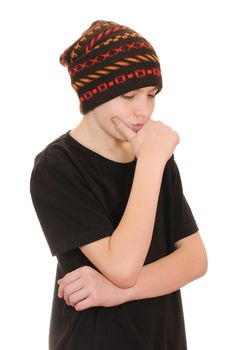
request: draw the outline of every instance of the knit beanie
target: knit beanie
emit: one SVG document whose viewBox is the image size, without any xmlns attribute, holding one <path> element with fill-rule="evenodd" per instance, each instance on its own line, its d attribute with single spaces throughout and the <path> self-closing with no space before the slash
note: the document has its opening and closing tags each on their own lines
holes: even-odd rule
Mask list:
<svg viewBox="0 0 232 350">
<path fill-rule="evenodd" d="M 151 44 L 142 36 L 130 28 L 111 21 L 98 20 L 92 23 L 90 27 L 82 34 L 80 38 L 76 41 L 68 48 L 64 52 L 60 57 L 61 64 L 67 67 L 71 78 L 71 83 L 78 95 L 80 102 L 80 110 L 84 114 L 98 106 L 118 96 L 126 93 L 130 91 L 149 86 L 156 86 L 159 92 L 162 87 L 162 80 L 159 60 L 155 51 Z"/>
</svg>

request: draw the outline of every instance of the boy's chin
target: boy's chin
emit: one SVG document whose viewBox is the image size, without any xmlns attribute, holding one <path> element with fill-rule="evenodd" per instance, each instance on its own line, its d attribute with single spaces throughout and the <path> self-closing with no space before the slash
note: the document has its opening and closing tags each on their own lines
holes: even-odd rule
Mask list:
<svg viewBox="0 0 232 350">
<path fill-rule="evenodd" d="M 122 135 L 118 135 L 115 137 L 118 141 L 125 142 L 129 142 L 127 138 L 126 138 Z"/>
</svg>

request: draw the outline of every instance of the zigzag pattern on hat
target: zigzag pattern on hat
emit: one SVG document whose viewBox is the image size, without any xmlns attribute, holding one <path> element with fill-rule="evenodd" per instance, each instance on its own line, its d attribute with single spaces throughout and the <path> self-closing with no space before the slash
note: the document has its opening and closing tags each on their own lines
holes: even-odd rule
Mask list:
<svg viewBox="0 0 232 350">
<path fill-rule="evenodd" d="M 129 66 L 134 63 L 139 63 L 143 61 L 147 61 L 146 62 L 150 61 L 157 62 L 157 57 L 158 56 L 154 55 L 147 54 L 143 56 L 141 55 L 137 55 L 133 57 L 128 57 L 114 63 L 113 65 L 107 66 L 100 70 L 96 70 L 93 74 L 89 74 L 85 77 L 75 81 L 72 84 L 73 88 L 77 89 L 80 87 L 84 86 L 85 84 L 93 82 L 93 80 L 101 78 L 101 77 L 109 74 L 119 69 L 123 66 Z"/>
<path fill-rule="evenodd" d="M 74 65 L 69 66 L 68 70 L 71 77 L 72 77 L 77 73 L 83 72 L 86 68 L 87 69 L 96 64 L 98 64 L 112 58 L 112 57 L 120 55 L 133 50 L 144 49 L 149 49 L 152 47 L 147 42 L 141 41 L 139 42 L 134 42 L 126 44 L 124 44 L 119 47 L 115 47 L 94 57 Z M 159 63 L 159 61 L 157 55 L 153 54 L 151 55 L 147 54 L 147 56 Z M 76 63 L 75 60 L 74 63 Z"/>
<path fill-rule="evenodd" d="M 60 59 L 61 64 L 68 66 L 74 61 L 83 45 L 86 53 L 90 51 L 93 47 L 97 50 L 101 45 L 97 45 L 94 47 L 94 44 L 100 40 L 119 31 L 125 31 L 126 29 L 130 30 L 129 28 L 124 26 L 118 25 L 115 26 L 115 22 L 104 23 L 100 25 L 100 20 L 98 24 L 90 26 L 93 29 L 84 32 L 80 38 L 64 52 Z M 112 40 L 117 41 L 121 39 L 125 39 L 131 36 L 134 37 L 136 36 L 141 37 L 138 33 L 125 32 L 124 35 L 118 35 L 115 39 L 110 38 L 110 39 L 103 42 L 102 45 L 108 45 Z M 90 40 L 90 43 L 84 46 L 83 44 L 87 41 L 89 36 L 95 35 L 95 33 L 98 29 L 102 29 L 102 27 L 111 27 L 101 32 Z M 69 52 L 69 63 L 67 60 L 67 52 Z"/>
</svg>

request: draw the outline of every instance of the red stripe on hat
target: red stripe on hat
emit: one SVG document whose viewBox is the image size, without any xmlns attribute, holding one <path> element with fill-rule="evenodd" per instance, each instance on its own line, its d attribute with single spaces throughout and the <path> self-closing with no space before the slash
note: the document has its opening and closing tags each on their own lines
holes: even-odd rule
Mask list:
<svg viewBox="0 0 232 350">
<path fill-rule="evenodd" d="M 110 27 L 105 33 L 104 35 L 108 35 L 112 30 Z"/>
<path fill-rule="evenodd" d="M 95 38 L 93 38 L 90 43 L 90 47 L 92 48 L 95 41 Z"/>
<path fill-rule="evenodd" d="M 85 52 L 88 53 L 89 49 L 88 44 L 85 49 Z"/>
<path fill-rule="evenodd" d="M 102 31 L 101 34 L 100 32 L 96 40 L 97 41 L 102 37 L 103 33 Z"/>
</svg>

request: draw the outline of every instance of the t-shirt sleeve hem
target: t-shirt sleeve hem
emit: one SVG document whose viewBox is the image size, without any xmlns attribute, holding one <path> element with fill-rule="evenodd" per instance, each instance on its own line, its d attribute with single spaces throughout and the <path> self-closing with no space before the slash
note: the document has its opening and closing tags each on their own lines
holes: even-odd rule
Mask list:
<svg viewBox="0 0 232 350">
<path fill-rule="evenodd" d="M 93 242 L 98 240 L 109 236 L 113 233 L 114 229 L 112 226 L 105 226 L 99 230 L 88 233 L 88 236 L 85 232 L 86 236 L 81 237 L 77 235 L 68 239 L 55 242 L 52 243 L 52 248 L 50 245 L 50 249 L 52 256 L 54 256 L 63 253 L 67 251 L 75 249 L 79 247 Z"/>
<path fill-rule="evenodd" d="M 178 231 L 176 235 L 175 242 L 176 242 L 181 239 L 185 238 L 195 233 L 199 230 L 198 226 L 194 223 L 190 224 L 183 229 L 182 227 L 182 230 L 178 230 Z"/>
</svg>

